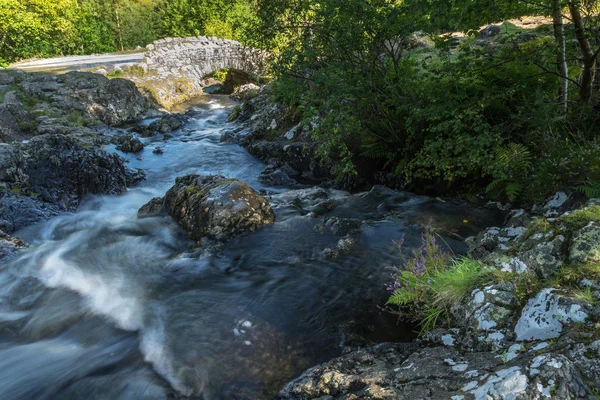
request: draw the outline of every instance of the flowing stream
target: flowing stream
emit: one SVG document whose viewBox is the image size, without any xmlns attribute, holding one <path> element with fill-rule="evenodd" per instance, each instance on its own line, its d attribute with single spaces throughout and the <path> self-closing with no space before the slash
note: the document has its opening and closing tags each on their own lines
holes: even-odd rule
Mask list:
<svg viewBox="0 0 600 400">
<path fill-rule="evenodd" d="M 271 399 L 285 383 L 309 367 L 341 354 L 342 346 L 355 336 L 370 341 L 413 339 L 412 327 L 396 324 L 395 317 L 377 310 L 387 300 L 384 285 L 390 274 L 389 266 L 399 263 L 399 254 L 393 242 L 406 234 L 405 247 L 418 247 L 421 226 L 429 220 L 445 228 L 447 244 L 458 252 L 465 250 L 459 238 L 495 221 L 490 213 L 411 194 L 385 192 L 351 197 L 331 212 L 334 216 L 366 219 L 352 249 L 336 258 L 323 258 L 323 249 L 334 246 L 341 238 L 321 229 L 322 221 L 286 203 L 286 188 L 267 188 L 256 179 L 265 166 L 237 145 L 220 143 L 219 138 L 233 103 L 224 97 L 212 96 L 190 105 L 193 116 L 184 128 L 167 141 L 145 138 L 147 148 L 139 155 L 125 155 L 131 167 L 145 169 L 148 179 L 119 197 L 90 197 L 76 213 L 62 215 L 16 234 L 32 244 L 0 269 L 0 399 L 159 399 L 187 397 L 202 399 Z M 192 256 L 189 252 L 192 244 L 169 217 L 137 219 L 137 210 L 153 197 L 162 196 L 173 185 L 175 177 L 188 173 L 223 174 L 276 194 L 271 195 L 278 222 L 251 235 L 228 243 L 222 252 Z M 162 156 L 151 153 L 156 144 L 164 148 Z"/>
</svg>

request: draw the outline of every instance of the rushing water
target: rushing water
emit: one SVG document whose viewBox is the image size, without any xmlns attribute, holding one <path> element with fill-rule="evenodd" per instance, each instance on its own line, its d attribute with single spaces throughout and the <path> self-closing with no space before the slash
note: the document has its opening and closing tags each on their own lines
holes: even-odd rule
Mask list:
<svg viewBox="0 0 600 400">
<path fill-rule="evenodd" d="M 18 234 L 33 245 L 0 270 L 0 399 L 161 399 L 185 396 L 208 399 L 271 398 L 284 383 L 312 365 L 340 354 L 342 343 L 356 333 L 369 340 L 400 340 L 412 337 L 409 327 L 397 326 L 393 317 L 380 313 L 376 306 L 385 302 L 384 284 L 391 272 L 385 268 L 398 262 L 398 253 L 392 241 L 406 233 L 406 246 L 418 246 L 420 225 L 430 218 L 450 232 L 466 235 L 488 218 L 486 213 L 475 214 L 451 204 L 413 195 L 384 193 L 352 198 L 334 210 L 331 215 L 368 219 L 351 251 L 331 260 L 323 257 L 323 250 L 341 239 L 320 229 L 321 221 L 285 203 L 285 194 L 272 195 L 278 222 L 249 236 L 229 243 L 221 253 L 190 256 L 190 241 L 168 217 L 136 219 L 137 209 L 153 197 L 164 195 L 176 177 L 192 172 L 207 174 L 218 173 L 243 180 L 255 188 L 276 191 L 259 183 L 256 176 L 266 167 L 238 146 L 218 142 L 231 104 L 226 98 L 210 97 L 191 107 L 195 116 L 169 140 L 147 139 L 145 152 L 128 157 L 130 166 L 146 170 L 147 180 L 121 197 L 92 197 L 74 214 L 66 214 Z M 450 234 L 445 240 L 457 251 L 464 250 L 459 240 Z M 155 144 L 164 148 L 162 156 L 151 153 Z M 475 224 L 464 225 L 464 219 L 474 220 Z"/>
</svg>

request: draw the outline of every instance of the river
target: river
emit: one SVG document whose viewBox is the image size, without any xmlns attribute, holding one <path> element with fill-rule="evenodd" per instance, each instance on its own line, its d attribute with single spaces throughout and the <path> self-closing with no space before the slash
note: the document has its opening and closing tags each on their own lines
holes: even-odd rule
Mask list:
<svg viewBox="0 0 600 400">
<path fill-rule="evenodd" d="M 321 228 L 324 222 L 290 204 L 284 188 L 268 188 L 256 179 L 265 166 L 237 145 L 220 143 L 220 134 L 235 103 L 224 97 L 209 96 L 186 106 L 193 113 L 186 126 L 165 142 L 162 138 L 144 139 L 147 148 L 140 154 L 124 156 L 132 167 L 145 169 L 148 179 L 119 197 L 91 196 L 76 213 L 63 215 L 15 234 L 33 244 L 0 268 L 0 399 L 161 399 L 185 397 L 208 399 L 270 399 L 288 381 L 307 368 L 342 354 L 342 346 L 360 338 L 364 341 L 407 340 L 414 338 L 411 326 L 396 323 L 395 317 L 376 308 L 387 300 L 384 284 L 389 278 L 389 267 L 401 261 L 393 241 L 406 234 L 405 247 L 418 247 L 421 225 L 431 219 L 434 225 L 444 226 L 445 242 L 457 252 L 466 250 L 460 239 L 490 223 L 490 213 L 421 196 L 385 191 L 356 197 L 338 193 L 344 199 L 332 214 L 365 220 L 351 250 L 335 258 L 324 258 L 323 249 L 334 246 L 341 238 Z M 191 252 L 192 243 L 169 217 L 137 219 L 137 210 L 153 197 L 163 196 L 178 176 L 189 173 L 218 174 L 240 179 L 258 190 L 265 189 L 277 215 L 276 223 L 246 237 L 228 242 L 221 252 Z M 152 154 L 156 144 L 164 148 L 164 154 Z"/>
</svg>

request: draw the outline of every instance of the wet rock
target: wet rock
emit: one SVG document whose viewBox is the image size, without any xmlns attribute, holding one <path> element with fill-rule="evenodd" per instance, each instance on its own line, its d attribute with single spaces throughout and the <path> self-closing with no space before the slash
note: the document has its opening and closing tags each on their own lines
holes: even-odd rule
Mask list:
<svg viewBox="0 0 600 400">
<path fill-rule="evenodd" d="M 25 242 L 18 238 L 11 237 L 5 233 L 0 229 L 0 261 L 8 257 L 12 256 L 13 253 L 19 249 L 25 247 Z"/>
<path fill-rule="evenodd" d="M 544 340 L 559 337 L 564 326 L 577 322 L 584 322 L 588 317 L 587 305 L 568 297 L 553 289 L 543 289 L 535 298 L 531 299 L 523 310 L 520 318 L 516 325 L 515 330 L 516 337 L 518 341 L 529 340 Z"/>
<path fill-rule="evenodd" d="M 239 101 L 246 100 L 252 96 L 258 94 L 260 87 L 252 83 L 251 83 L 240 86 L 229 96 L 232 98 Z"/>
<path fill-rule="evenodd" d="M 77 206 L 86 194 L 120 194 L 125 192 L 131 171 L 125 168 L 122 159 L 118 156 L 90 146 L 73 137 L 61 135 L 42 135 L 34 138 L 23 148 L 27 155 L 25 171 L 29 178 L 29 184 L 34 192 L 45 201 L 59 205 L 66 210 L 70 210 Z"/>
<path fill-rule="evenodd" d="M 149 202 L 143 206 L 138 210 L 138 217 L 151 217 L 160 215 L 165 213 L 164 203 L 164 199 L 159 197 L 160 198 L 154 198 Z"/>
<path fill-rule="evenodd" d="M 42 201 L 34 197 L 6 190 L 0 190 L 0 228 L 6 232 L 10 233 L 23 228 L 46 220 L 61 213 L 61 208 L 56 205 Z"/>
<path fill-rule="evenodd" d="M 143 143 L 136 137 L 132 135 L 128 135 L 119 139 L 120 144 L 116 148 L 121 151 L 125 153 L 137 153 L 141 152 L 144 148 Z"/>
<path fill-rule="evenodd" d="M 169 133 L 182 128 L 183 124 L 182 118 L 174 115 L 167 115 L 158 120 L 151 123 L 148 127 L 150 132 L 155 132 L 163 134 Z"/>
<path fill-rule="evenodd" d="M 359 233 L 363 222 L 363 221 L 359 219 L 353 218 L 348 218 L 332 217 L 326 221 L 325 225 L 330 231 L 336 235 L 343 236 L 353 233 Z"/>
<path fill-rule="evenodd" d="M 336 258 L 342 254 L 348 253 L 354 246 L 356 240 L 350 235 L 348 235 L 344 238 L 339 240 L 333 248 L 326 248 L 323 252 L 324 258 L 328 259 L 332 259 Z"/>
<path fill-rule="evenodd" d="M 161 147 L 157 147 L 153 150 L 153 154 L 157 154 L 159 155 L 164 153 L 164 151 Z"/>
<path fill-rule="evenodd" d="M 238 235 L 248 234 L 266 225 L 274 222 L 275 216 L 267 201 L 246 184 L 234 179 L 227 179 L 221 176 L 209 176 L 189 175 L 177 179 L 175 185 L 167 193 L 164 199 L 164 206 L 167 212 L 193 239 L 200 240 L 205 237 L 218 240 L 225 240 Z M 144 212 L 155 210 L 159 200 L 154 199 L 154 205 L 145 206 Z"/>
<path fill-rule="evenodd" d="M 295 184 L 296 182 L 291 176 L 297 176 L 298 172 L 286 164 L 280 167 L 276 164 L 271 164 L 259 175 L 258 180 L 263 183 L 268 185 L 275 186 L 290 186 Z"/>
<path fill-rule="evenodd" d="M 124 166 L 124 160 L 118 156 L 99 149 L 92 143 L 83 141 L 72 136 L 56 135 L 43 135 L 32 138 L 28 143 L 17 146 L 0 145 L 0 183 L 4 188 L 0 190 L 0 227 L 8 233 L 47 219 L 63 211 L 74 211 L 87 194 L 122 194 L 130 186 L 136 183 L 144 177 L 142 172 L 132 170 Z"/>
<path fill-rule="evenodd" d="M 600 223 L 592 223 L 576 232 L 573 236 L 571 245 L 569 251 L 569 260 L 573 265 L 584 263 L 600 263 Z"/>
</svg>

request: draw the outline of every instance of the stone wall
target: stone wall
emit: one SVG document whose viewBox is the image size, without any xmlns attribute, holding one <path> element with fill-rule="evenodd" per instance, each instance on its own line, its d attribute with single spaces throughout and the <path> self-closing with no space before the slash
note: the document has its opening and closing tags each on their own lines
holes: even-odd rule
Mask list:
<svg viewBox="0 0 600 400">
<path fill-rule="evenodd" d="M 194 80 L 198 80 L 220 69 L 229 68 L 245 72 L 252 76 L 258 77 L 263 74 L 267 53 L 259 50 L 246 48 L 236 41 L 212 37 L 198 36 L 200 37 L 176 38 L 169 38 L 158 40 L 147 46 L 148 50 L 143 61 L 140 65 L 144 68 L 155 70 L 161 78 L 190 78 Z"/>
</svg>

